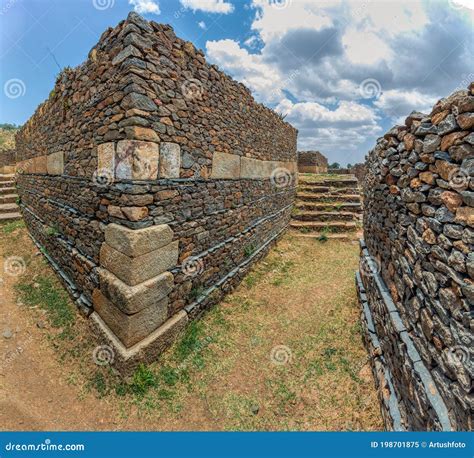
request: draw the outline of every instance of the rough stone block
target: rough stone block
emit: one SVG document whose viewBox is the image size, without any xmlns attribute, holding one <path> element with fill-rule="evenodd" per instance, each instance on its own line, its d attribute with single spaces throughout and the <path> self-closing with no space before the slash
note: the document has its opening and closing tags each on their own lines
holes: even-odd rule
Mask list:
<svg viewBox="0 0 474 458">
<path fill-rule="evenodd" d="M 181 160 L 181 153 L 179 144 L 168 142 L 162 142 L 160 146 L 159 178 L 179 178 L 180 174 Z"/>
<path fill-rule="evenodd" d="M 113 248 L 130 257 L 137 257 L 156 250 L 171 243 L 173 236 L 173 232 L 168 225 L 158 225 L 136 230 L 133 230 L 117 224 L 109 224 L 105 229 L 104 235 L 106 243 Z"/>
<path fill-rule="evenodd" d="M 99 268 L 98 270 L 101 292 L 123 312 L 127 314 L 133 314 L 158 302 L 169 294 L 173 286 L 174 276 L 169 272 L 165 272 L 157 276 L 135 286 L 129 286 L 123 282 L 117 277 L 106 269 Z"/>
<path fill-rule="evenodd" d="M 136 344 L 127 349 L 98 314 L 95 311 L 90 317 L 91 323 L 100 339 L 114 350 L 113 361 L 113 365 L 121 374 L 126 375 L 133 373 L 134 369 L 141 363 L 150 363 L 156 361 L 160 354 L 174 342 L 177 337 L 184 329 L 188 321 L 188 315 L 184 310 L 174 315 L 149 335 Z"/>
<path fill-rule="evenodd" d="M 158 144 L 151 142 L 132 140 L 123 140 L 118 142 L 117 146 L 116 163 L 116 179 L 151 180 L 156 179 L 158 175 L 158 171 L 159 153 Z"/>
<path fill-rule="evenodd" d="M 52 153 L 47 156 L 47 173 L 53 175 L 62 175 L 64 171 L 64 152 L 57 152 L 56 153 Z"/>
<path fill-rule="evenodd" d="M 178 261 L 179 241 L 175 241 L 165 246 L 151 252 L 132 258 L 111 247 L 107 243 L 103 243 L 100 252 L 100 265 L 109 270 L 128 285 L 133 286 L 155 277 L 164 272 L 176 266 Z"/>
<path fill-rule="evenodd" d="M 124 313 L 110 301 L 96 288 L 93 293 L 93 299 L 94 309 L 120 340 L 125 347 L 130 347 L 143 339 L 151 333 L 166 321 L 167 315 L 168 299 L 166 298 L 134 314 L 128 314 Z"/>
<path fill-rule="evenodd" d="M 241 160 L 240 156 L 235 155 L 226 153 L 215 152 L 213 156 L 211 177 L 217 179 L 236 179 L 240 178 L 241 172 Z"/>
<path fill-rule="evenodd" d="M 101 144 L 97 146 L 98 159 L 97 170 L 99 174 L 104 174 L 111 177 L 114 177 L 115 165 L 115 143 L 111 142 Z"/>
</svg>

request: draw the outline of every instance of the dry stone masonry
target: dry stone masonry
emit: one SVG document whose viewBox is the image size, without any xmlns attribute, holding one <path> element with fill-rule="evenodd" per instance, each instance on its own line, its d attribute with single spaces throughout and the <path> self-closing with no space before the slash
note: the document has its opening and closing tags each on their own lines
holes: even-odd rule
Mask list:
<svg viewBox="0 0 474 458">
<path fill-rule="evenodd" d="M 366 343 L 369 351 L 387 428 L 402 430 L 472 430 L 474 405 L 473 381 L 474 373 L 473 335 L 474 274 L 474 82 L 468 89 L 456 92 L 436 104 L 430 114 L 414 112 L 406 119 L 405 126 L 395 126 L 380 139 L 367 158 L 364 191 L 364 230 L 365 240 L 362 244 L 360 269 L 356 279 L 361 303 Z"/>
<path fill-rule="evenodd" d="M 307 173 L 320 174 L 327 173 L 328 167 L 328 161 L 326 157 L 321 153 L 317 151 L 299 151 L 298 154 L 298 173 Z"/>
<path fill-rule="evenodd" d="M 90 316 L 100 335 L 114 348 L 117 367 L 126 373 L 140 361 L 152 361 L 173 339 L 189 319 L 194 319 L 238 283 L 254 261 L 264 255 L 288 224 L 295 193 L 297 131 L 269 109 L 255 102 L 245 87 L 205 62 L 203 54 L 190 43 L 177 38 L 170 26 L 147 21 L 133 13 L 116 27 L 107 29 L 83 65 L 61 72 L 48 100 L 41 105 L 17 135 L 18 185 L 23 215 L 32 236 L 56 269 L 84 312 Z"/>
</svg>

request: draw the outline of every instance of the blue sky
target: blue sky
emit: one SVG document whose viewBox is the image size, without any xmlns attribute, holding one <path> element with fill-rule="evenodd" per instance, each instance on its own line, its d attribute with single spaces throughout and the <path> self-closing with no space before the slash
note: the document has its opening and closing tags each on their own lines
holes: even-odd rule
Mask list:
<svg viewBox="0 0 474 458">
<path fill-rule="evenodd" d="M 341 164 L 360 162 L 379 136 L 414 109 L 427 110 L 440 98 L 457 89 L 465 88 L 474 78 L 474 0 L 391 1 L 295 0 L 0 0 L 0 76 L 3 89 L 0 93 L 0 121 L 21 124 L 29 118 L 39 103 L 48 97 L 60 68 L 82 63 L 105 29 L 114 26 L 134 10 L 155 21 L 171 24 L 177 35 L 203 49 L 209 60 L 250 88 L 257 100 L 285 114 L 287 120 L 299 129 L 299 148 L 319 150 Z"/>
</svg>

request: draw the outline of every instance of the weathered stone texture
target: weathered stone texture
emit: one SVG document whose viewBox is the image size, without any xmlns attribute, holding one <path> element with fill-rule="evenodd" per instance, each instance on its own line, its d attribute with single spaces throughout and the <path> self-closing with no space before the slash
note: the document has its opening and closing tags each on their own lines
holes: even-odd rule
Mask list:
<svg viewBox="0 0 474 458">
<path fill-rule="evenodd" d="M 471 267 L 474 237 L 474 209 L 471 194 L 474 189 L 473 146 L 470 142 L 473 127 L 469 120 L 472 113 L 473 83 L 468 90 L 459 91 L 437 103 L 430 114 L 411 113 L 404 126 L 396 126 L 384 135 L 367 157 L 364 190 L 364 234 L 368 256 L 375 260 L 379 272 L 368 272 L 361 263 L 361 277 L 369 310 L 373 318 L 374 332 L 378 337 L 383 361 L 392 376 L 394 392 L 398 401 L 404 429 L 442 429 L 473 430 L 473 388 L 474 366 L 472 320 L 474 301 L 474 280 Z M 436 402 L 431 396 L 435 391 L 440 395 Z M 420 376 L 432 382 L 420 384 Z"/>
<path fill-rule="evenodd" d="M 317 151 L 298 151 L 298 171 L 301 173 L 327 173 L 328 169 L 328 161 L 326 157 L 321 153 Z"/>
<path fill-rule="evenodd" d="M 177 333 L 168 326 L 182 327 L 189 317 L 195 318 L 237 284 L 255 261 L 264 255 L 288 224 L 295 193 L 293 184 L 296 171 L 296 130 L 267 108 L 254 102 L 248 90 L 206 62 L 201 52 L 175 36 L 171 27 L 146 21 L 132 12 L 127 19 L 104 33 L 84 64 L 61 74 L 48 101 L 42 104 L 17 135 L 20 174 L 17 181 L 25 221 L 35 241 L 42 247 L 85 313 L 92 313 L 98 329 L 121 350 L 125 367 L 132 368 L 140 357 L 147 361 Z M 286 185 L 271 179 L 275 168 L 283 168 L 290 177 Z M 253 161 L 252 171 L 242 176 L 241 161 Z"/>
</svg>

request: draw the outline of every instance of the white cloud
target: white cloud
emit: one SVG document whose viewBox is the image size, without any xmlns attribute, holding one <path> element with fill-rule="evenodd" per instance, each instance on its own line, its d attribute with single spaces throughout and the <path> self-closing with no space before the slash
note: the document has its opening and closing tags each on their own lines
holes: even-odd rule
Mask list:
<svg viewBox="0 0 474 458">
<path fill-rule="evenodd" d="M 389 90 L 382 93 L 380 97 L 374 102 L 375 106 L 380 109 L 388 116 L 398 121 L 402 118 L 404 119 L 410 112 L 414 110 L 422 112 L 429 112 L 438 99 L 438 97 L 429 96 L 416 91 Z"/>
<path fill-rule="evenodd" d="M 361 162 L 364 152 L 363 144 L 367 141 L 367 136 L 375 138 L 381 134 L 383 129 L 377 124 L 380 119 L 373 108 L 350 101 L 341 101 L 333 110 L 315 102 L 306 102 L 294 103 L 287 99 L 283 99 L 274 110 L 287 116 L 285 120 L 289 122 L 299 130 L 298 141 L 298 149 L 303 150 L 317 149 L 329 157 L 330 161 L 338 161 L 344 164 L 348 162 Z"/>
<path fill-rule="evenodd" d="M 361 160 L 364 148 L 371 148 L 383 128 L 396 119 L 406 117 L 412 109 L 428 111 L 436 101 L 465 83 L 474 65 L 472 23 L 466 8 L 456 8 L 457 2 L 472 2 L 472 0 L 429 1 L 389 0 L 366 1 L 324 0 L 294 0 L 286 2 L 286 8 L 277 7 L 267 0 L 253 0 L 251 5 L 255 15 L 251 26 L 252 36 L 241 44 L 233 40 L 221 40 L 207 43 L 207 57 L 249 87 L 259 101 L 288 110 L 288 120 L 298 128 L 300 146 L 324 150 L 321 144 L 334 149 L 326 154 L 357 154 Z M 381 89 L 380 97 L 365 98 L 358 87 L 366 80 L 376 80 Z"/>
<path fill-rule="evenodd" d="M 207 27 L 204 21 L 200 21 L 199 23 L 198 21 L 198 27 L 204 30 L 208 29 L 207 28 Z"/>
<path fill-rule="evenodd" d="M 233 4 L 224 0 L 180 0 L 181 4 L 186 8 L 190 9 L 194 11 L 200 11 L 210 13 L 216 13 L 227 14 L 233 12 L 234 8 Z"/>
<path fill-rule="evenodd" d="M 218 63 L 221 68 L 246 85 L 251 89 L 260 100 L 267 100 L 275 102 L 281 100 L 282 94 L 281 92 L 282 78 L 279 72 L 272 65 L 264 63 L 259 54 L 251 54 L 245 49 L 241 48 L 237 42 L 229 39 L 224 40 L 210 41 L 206 42 L 206 51 L 210 60 Z"/>
<path fill-rule="evenodd" d="M 129 4 L 134 7 L 134 11 L 140 14 L 147 14 L 151 13 L 159 15 L 160 11 L 159 5 L 156 0 L 129 0 Z"/>
</svg>

